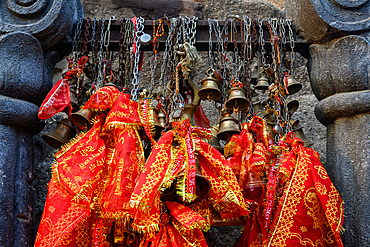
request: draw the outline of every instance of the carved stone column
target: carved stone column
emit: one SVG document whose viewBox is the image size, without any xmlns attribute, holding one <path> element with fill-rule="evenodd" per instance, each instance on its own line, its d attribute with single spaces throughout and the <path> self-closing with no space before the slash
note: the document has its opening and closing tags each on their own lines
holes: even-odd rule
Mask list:
<svg viewBox="0 0 370 247">
<path fill-rule="evenodd" d="M 316 116 L 321 123 L 327 126 L 327 162 L 325 166 L 333 182 L 340 193 L 345 203 L 345 216 L 344 224 L 345 232 L 342 237 L 345 246 L 370 246 L 370 193 L 369 189 L 370 139 L 370 86 L 369 82 L 370 68 L 370 0 L 312 0 L 308 1 L 294 0 L 288 0 L 286 4 L 287 12 L 287 18 L 291 18 L 303 37 L 311 43 L 309 50 L 310 54 L 308 67 L 311 85 L 316 97 L 320 100 L 315 109 Z"/>
<path fill-rule="evenodd" d="M 32 233 L 32 135 L 38 133 L 43 128 L 43 124 L 38 120 L 37 115 L 39 105 L 43 100 L 51 86 L 51 77 L 53 68 L 58 58 L 58 53 L 52 49 L 61 39 L 71 32 L 73 21 L 83 16 L 81 4 L 78 0 L 9 0 L 0 2 L 0 61 L 0 204 L 0 246 L 6 247 L 33 246 Z"/>
</svg>

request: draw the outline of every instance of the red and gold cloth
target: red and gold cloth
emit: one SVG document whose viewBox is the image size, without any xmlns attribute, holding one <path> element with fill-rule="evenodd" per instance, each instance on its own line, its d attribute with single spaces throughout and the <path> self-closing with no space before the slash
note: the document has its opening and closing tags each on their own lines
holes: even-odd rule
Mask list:
<svg viewBox="0 0 370 247">
<path fill-rule="evenodd" d="M 200 229 L 204 231 L 208 231 L 211 225 L 207 225 L 207 220 L 198 213 L 194 211 L 190 208 L 180 203 L 171 201 L 166 201 L 168 202 L 165 202 L 166 207 L 170 210 L 171 214 L 185 229 L 190 230 L 196 228 Z"/>
<path fill-rule="evenodd" d="M 121 94 L 121 93 L 116 87 L 112 86 L 104 86 L 96 91 L 86 103 L 84 107 L 84 109 L 102 110 L 106 110 L 112 107 L 113 105 Z"/>
<path fill-rule="evenodd" d="M 131 198 L 131 203 L 135 213 L 134 228 L 140 231 L 152 231 L 158 229 L 160 211 L 159 208 L 159 201 L 162 190 L 170 187 L 175 175 L 179 173 L 178 178 L 177 192 L 183 199 L 187 186 L 186 179 L 188 179 L 190 159 L 192 159 L 189 154 L 189 145 L 192 148 L 200 165 L 202 175 L 210 181 L 212 187 L 208 199 L 213 208 L 220 212 L 222 219 L 234 219 L 248 214 L 248 206 L 244 200 L 239 186 L 235 176 L 229 163 L 217 150 L 201 139 L 197 136 L 207 137 L 211 134 L 201 128 L 191 127 L 187 118 L 186 120 L 174 124 L 174 129 L 164 134 L 154 147 L 139 178 Z M 148 223 L 148 212 L 153 212 Z M 191 142 L 187 142 L 185 138 L 189 138 L 189 132 L 191 137 Z"/>
<path fill-rule="evenodd" d="M 291 151 L 297 154 L 296 159 L 290 159 L 294 164 L 291 171 L 291 178 L 285 183 L 284 192 L 280 199 L 278 208 L 272 225 L 270 229 L 267 241 L 265 241 L 264 246 L 343 246 L 340 236 L 343 222 L 343 202 L 325 170 L 318 158 L 318 154 L 312 149 L 303 147 L 303 143 L 297 138 L 287 140 L 291 145 Z"/>
<path fill-rule="evenodd" d="M 63 79 L 59 80 L 52 88 L 44 100 L 39 109 L 38 117 L 43 120 L 47 119 L 53 116 L 57 113 L 63 111 L 68 106 L 68 111 L 70 116 L 72 109 L 71 102 L 69 81 L 70 81 L 72 77 L 80 77 L 83 73 L 83 69 L 88 60 L 88 56 L 82 56 L 78 61 L 75 67 L 66 73 Z"/>
<path fill-rule="evenodd" d="M 115 89 L 111 88 L 109 97 L 115 101 L 106 101 L 106 109 L 111 108 L 108 114 L 99 114 L 94 119 L 92 128 L 88 131 L 81 134 L 64 146 L 56 154 L 56 162 L 53 166 L 53 176 L 49 186 L 49 190 L 43 217 L 40 226 L 35 246 L 57 246 L 63 242 L 62 246 L 85 246 L 76 244 L 87 240 L 101 243 L 93 246 L 112 246 L 107 238 L 113 224 L 113 220 L 122 219 L 130 217 L 129 201 L 138 177 L 145 163 L 142 147 L 138 130 L 142 125 L 140 117 L 138 103 L 129 100 L 127 95 L 121 94 L 115 97 Z M 78 232 L 83 228 L 94 236 L 90 239 Z M 103 89 L 95 93 L 100 94 Z"/>
</svg>

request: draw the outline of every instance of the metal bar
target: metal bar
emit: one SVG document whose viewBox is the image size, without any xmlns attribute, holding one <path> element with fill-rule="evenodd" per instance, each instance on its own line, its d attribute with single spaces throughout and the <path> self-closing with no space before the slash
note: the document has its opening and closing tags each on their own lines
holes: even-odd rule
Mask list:
<svg viewBox="0 0 370 247">
<path fill-rule="evenodd" d="M 196 39 L 195 46 L 198 51 L 208 51 L 209 47 L 209 26 L 207 20 L 197 20 Z M 113 20 L 111 24 L 111 35 L 109 47 L 109 50 L 114 51 L 119 51 L 119 45 L 121 21 L 117 20 Z M 234 44 L 231 38 L 235 39 L 240 49 L 241 42 L 239 29 L 240 31 L 240 25 L 239 21 L 234 21 L 233 24 L 237 26 L 238 31 L 237 35 L 231 35 L 230 29 L 231 23 L 229 20 L 229 33 L 227 47 L 230 51 L 234 49 Z M 295 43 L 295 50 L 301 54 L 306 57 L 308 56 L 308 48 L 309 44 L 307 41 L 299 39 Z M 159 47 L 158 50 L 163 51 L 165 47 L 166 37 L 167 39 L 169 21 L 164 20 L 164 28 L 165 32 L 164 35 L 158 38 Z M 270 36 L 267 26 L 264 23 L 263 30 L 265 42 L 265 49 L 267 50 L 271 49 Z M 144 32 L 149 34 L 153 37 L 153 20 L 146 20 L 144 23 Z M 212 34 L 213 49 L 215 49 L 217 41 L 214 31 Z M 153 46 L 149 45 L 150 46 L 142 46 L 141 50 L 146 51 L 151 51 Z M 225 21 L 219 21 L 220 28 L 225 25 Z M 288 51 L 291 49 L 287 42 L 285 49 Z M 159 24 L 159 21 L 158 20 L 154 21 L 157 28 Z M 252 37 L 252 42 L 254 41 L 254 37 Z M 88 46 L 88 50 L 92 48 Z M 259 26 L 256 22 L 256 26 Z M 70 44 L 64 44 L 68 46 Z"/>
</svg>

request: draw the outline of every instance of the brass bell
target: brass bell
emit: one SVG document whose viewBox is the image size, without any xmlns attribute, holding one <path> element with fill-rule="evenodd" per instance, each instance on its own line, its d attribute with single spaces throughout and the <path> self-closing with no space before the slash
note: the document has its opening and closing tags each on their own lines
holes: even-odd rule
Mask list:
<svg viewBox="0 0 370 247">
<path fill-rule="evenodd" d="M 238 87 L 234 87 L 230 89 L 228 99 L 225 104 L 226 108 L 232 111 L 237 115 L 239 111 L 242 111 L 248 108 L 249 106 L 249 101 L 246 97 L 246 93 L 245 92 L 242 88 Z"/>
<path fill-rule="evenodd" d="M 196 197 L 191 203 L 191 204 L 196 203 L 208 197 L 212 187 L 211 184 L 208 179 L 201 174 L 200 170 L 200 166 L 198 161 L 197 159 L 196 174 L 195 180 L 196 188 Z"/>
<path fill-rule="evenodd" d="M 238 121 L 234 118 L 228 114 L 227 115 L 223 117 L 220 121 L 220 126 L 219 131 L 217 135 L 217 138 L 223 140 L 229 141 L 232 135 L 237 134 L 241 133 L 240 132 L 239 126 L 237 124 Z"/>
<path fill-rule="evenodd" d="M 258 80 L 258 76 L 259 74 L 257 68 L 256 71 L 255 69 L 253 73 L 252 71 L 251 79 L 250 83 L 254 85 L 256 85 Z"/>
<path fill-rule="evenodd" d="M 257 82 L 257 85 L 255 87 L 256 89 L 261 90 L 267 90 L 269 87 L 269 82 L 266 76 L 262 75 L 263 76 L 260 76 Z"/>
<path fill-rule="evenodd" d="M 263 106 L 261 101 L 259 101 L 253 102 L 253 101 L 252 99 L 252 104 L 253 110 L 255 115 L 260 117 L 262 118 L 266 116 L 265 108 Z"/>
<path fill-rule="evenodd" d="M 263 184 L 258 176 L 250 172 L 248 172 L 247 177 L 245 183 L 243 187 L 243 192 L 242 190 L 243 196 L 244 198 L 258 202 L 261 198 L 261 197 L 263 190 Z"/>
<path fill-rule="evenodd" d="M 303 127 L 300 127 L 294 130 L 293 128 L 293 132 L 295 136 L 296 137 L 300 138 L 304 143 L 304 147 L 308 147 L 313 145 L 313 144 L 305 135 L 303 131 Z"/>
<path fill-rule="evenodd" d="M 292 77 L 294 76 L 288 75 L 287 78 L 287 88 L 289 95 L 293 94 L 301 90 L 302 86 L 302 84 L 301 84 Z"/>
<path fill-rule="evenodd" d="M 211 77 L 207 77 L 201 81 L 202 87 L 199 91 L 198 93 L 199 97 L 203 100 L 210 100 L 208 101 L 215 100 L 221 98 L 222 94 L 218 87 L 219 85 L 219 81 Z"/>
<path fill-rule="evenodd" d="M 82 109 L 82 108 L 76 112 L 71 114 L 70 119 L 74 125 L 80 129 L 82 129 L 84 126 L 89 125 L 92 119 L 95 115 L 95 114 L 96 113 L 89 109 Z"/>
<path fill-rule="evenodd" d="M 164 128 L 165 128 L 167 122 L 167 118 L 164 112 L 162 111 L 160 111 L 157 116 L 158 117 L 158 121 L 160 125 Z"/>
<path fill-rule="evenodd" d="M 181 202 L 185 204 L 191 204 L 196 203 L 208 197 L 212 187 L 211 184 L 208 179 L 201 174 L 200 169 L 200 165 L 198 160 L 196 160 L 196 168 L 195 183 L 196 187 L 195 190 L 196 198 L 190 203 L 182 202 L 181 198 L 177 195 L 176 191 L 177 187 L 174 181 L 170 187 L 165 190 L 161 193 L 161 200 L 164 201 L 174 201 Z"/>
<path fill-rule="evenodd" d="M 220 144 L 218 138 L 217 140 L 217 135 L 219 131 L 219 125 L 215 125 L 217 126 L 211 126 L 211 135 L 212 135 L 211 139 L 207 139 L 206 141 L 213 147 L 219 151 L 219 152 L 223 154 L 223 149 Z"/>
<path fill-rule="evenodd" d="M 190 104 L 186 104 L 184 105 L 184 109 L 181 116 L 181 120 L 186 120 L 184 119 L 188 118 L 191 125 L 196 126 L 196 124 L 194 116 L 196 109 L 197 111 L 198 105 L 193 103 L 192 103 Z"/>
<path fill-rule="evenodd" d="M 56 128 L 52 131 L 46 134 L 42 135 L 42 139 L 48 144 L 54 148 L 56 149 L 61 147 L 64 144 L 70 139 L 76 135 L 76 131 L 75 128 L 72 123 L 68 118 L 65 118 L 58 122 Z"/>
<path fill-rule="evenodd" d="M 164 126 L 162 126 L 162 125 L 159 121 L 158 116 L 155 110 L 153 110 L 153 117 L 155 130 L 154 139 L 158 140 L 161 135 L 161 133 L 164 128 Z"/>
<path fill-rule="evenodd" d="M 299 106 L 299 102 L 297 100 L 294 100 L 290 101 L 287 105 L 288 111 L 288 115 L 291 117 L 293 113 L 297 110 Z"/>
<path fill-rule="evenodd" d="M 294 131 L 298 129 L 302 127 L 299 125 L 299 120 L 290 120 L 290 124 L 292 128 L 293 132 Z"/>
</svg>

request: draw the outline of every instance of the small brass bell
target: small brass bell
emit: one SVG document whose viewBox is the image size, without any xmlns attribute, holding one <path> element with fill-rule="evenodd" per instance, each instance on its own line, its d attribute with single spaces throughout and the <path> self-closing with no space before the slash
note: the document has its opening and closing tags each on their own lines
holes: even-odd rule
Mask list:
<svg viewBox="0 0 370 247">
<path fill-rule="evenodd" d="M 196 124 L 194 116 L 196 109 L 197 111 L 198 106 L 197 104 L 191 103 L 190 104 L 186 104 L 184 105 L 184 109 L 181 116 L 181 120 L 184 120 L 188 118 L 191 125 L 196 126 Z"/>
<path fill-rule="evenodd" d="M 80 109 L 80 110 L 76 112 L 71 114 L 70 119 L 74 125 L 80 129 L 84 128 L 82 127 L 88 125 L 89 125 L 92 119 L 95 115 L 95 114 L 92 110 L 88 109 Z"/>
<path fill-rule="evenodd" d="M 48 144 L 54 148 L 56 149 L 61 147 L 64 144 L 70 139 L 76 135 L 76 131 L 75 128 L 72 123 L 68 118 L 65 118 L 58 122 L 56 128 L 52 131 L 46 134 L 42 135 L 42 139 Z"/>
<path fill-rule="evenodd" d="M 251 78 L 251 79 L 250 83 L 254 85 L 256 85 L 258 80 L 258 76 L 259 74 L 257 69 L 252 73 Z"/>
<path fill-rule="evenodd" d="M 199 161 L 197 159 L 196 174 L 195 180 L 196 188 L 196 198 L 191 203 L 191 204 L 196 203 L 208 197 L 212 187 L 211 184 L 208 179 L 201 174 Z"/>
<path fill-rule="evenodd" d="M 294 131 L 298 129 L 302 127 L 299 125 L 299 120 L 290 120 L 290 124 L 292 128 L 293 132 Z"/>
<path fill-rule="evenodd" d="M 253 104 L 252 102 L 253 110 L 255 115 L 260 117 L 262 118 L 266 116 L 265 108 L 263 106 L 261 101 L 259 101 L 253 102 L 252 100 Z"/>
<path fill-rule="evenodd" d="M 239 111 L 242 111 L 248 108 L 249 106 L 249 101 L 246 97 L 246 93 L 245 92 L 242 88 L 238 87 L 234 87 L 230 89 L 228 99 L 225 104 L 226 108 L 232 111 L 237 115 Z"/>
<path fill-rule="evenodd" d="M 301 84 L 293 78 L 294 77 L 290 75 L 288 76 L 287 77 L 287 89 L 289 93 L 289 95 L 293 94 L 301 90 L 302 86 L 302 84 Z"/>
<path fill-rule="evenodd" d="M 159 139 L 159 138 L 161 135 L 161 133 L 164 128 L 159 121 L 158 116 L 155 110 L 153 110 L 153 117 L 155 130 L 154 139 Z"/>
<path fill-rule="evenodd" d="M 238 121 L 234 118 L 228 114 L 227 115 L 223 117 L 220 121 L 220 126 L 219 131 L 217 135 L 217 138 L 223 140 L 229 141 L 232 135 L 237 134 L 241 133 L 240 132 L 239 126 L 237 124 Z"/>
<path fill-rule="evenodd" d="M 258 202 L 261 198 L 261 197 L 263 190 L 263 184 L 258 176 L 250 172 L 248 172 L 245 184 L 242 192 L 244 198 Z"/>
<path fill-rule="evenodd" d="M 296 110 L 297 110 L 299 106 L 299 102 L 297 100 L 294 100 L 290 101 L 287 105 L 288 111 L 288 115 L 291 117 Z"/>
<path fill-rule="evenodd" d="M 158 121 L 160 125 L 164 128 L 165 128 L 167 122 L 167 118 L 164 112 L 162 111 L 160 111 L 157 116 L 158 117 Z"/>
<path fill-rule="evenodd" d="M 303 131 L 303 127 L 300 127 L 294 130 L 293 131 L 293 132 L 295 136 L 296 137 L 300 138 L 304 143 L 304 147 L 308 147 L 313 145 L 313 144 L 305 135 Z"/>
<path fill-rule="evenodd" d="M 212 146 L 216 149 L 221 153 L 223 154 L 223 149 L 220 144 L 218 138 L 217 140 L 217 135 L 219 131 L 219 125 L 215 126 L 211 126 L 211 135 L 212 135 L 211 139 L 207 139 L 206 141 Z"/>
<path fill-rule="evenodd" d="M 267 90 L 269 88 L 269 84 L 268 80 L 266 76 L 262 75 L 261 78 L 260 76 L 257 82 L 257 85 L 255 87 L 256 89 L 261 90 Z"/>
<path fill-rule="evenodd" d="M 203 100 L 210 100 L 208 101 L 215 100 L 221 98 L 222 94 L 218 87 L 219 85 L 219 81 L 211 77 L 207 77 L 201 81 L 202 87 L 199 91 L 198 93 L 199 97 Z"/>
</svg>

